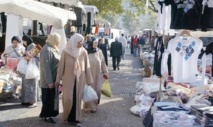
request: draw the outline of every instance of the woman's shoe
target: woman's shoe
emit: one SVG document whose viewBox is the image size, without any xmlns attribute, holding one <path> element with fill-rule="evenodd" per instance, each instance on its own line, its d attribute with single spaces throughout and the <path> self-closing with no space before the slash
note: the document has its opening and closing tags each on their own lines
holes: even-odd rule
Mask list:
<svg viewBox="0 0 213 127">
<path fill-rule="evenodd" d="M 55 124 L 56 123 L 50 116 L 49 118 L 45 118 L 45 122 Z"/>
<path fill-rule="evenodd" d="M 81 127 L 83 125 L 78 121 L 76 121 L 76 125 L 74 126 L 78 127 Z"/>
<path fill-rule="evenodd" d="M 33 108 L 37 107 L 37 104 L 35 103 L 31 105 L 30 104 L 29 108 Z"/>
</svg>

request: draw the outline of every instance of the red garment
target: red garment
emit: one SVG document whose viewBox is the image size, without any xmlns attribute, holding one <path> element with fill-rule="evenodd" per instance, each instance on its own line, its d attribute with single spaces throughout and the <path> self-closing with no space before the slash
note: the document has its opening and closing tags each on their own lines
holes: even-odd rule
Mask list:
<svg viewBox="0 0 213 127">
<path fill-rule="evenodd" d="M 133 45 L 138 45 L 138 40 L 139 39 L 135 38 L 133 40 Z"/>
</svg>

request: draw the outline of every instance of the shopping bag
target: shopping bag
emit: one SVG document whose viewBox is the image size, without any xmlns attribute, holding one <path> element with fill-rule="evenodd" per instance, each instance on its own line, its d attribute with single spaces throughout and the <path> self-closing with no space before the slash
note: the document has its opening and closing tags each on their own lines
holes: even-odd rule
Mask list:
<svg viewBox="0 0 213 127">
<path fill-rule="evenodd" d="M 39 73 L 40 73 L 35 60 L 33 57 L 29 62 L 27 67 L 26 76 L 25 74 L 25 79 L 33 79 L 39 77 Z"/>
<path fill-rule="evenodd" d="M 109 80 L 105 80 L 105 81 L 102 87 L 101 92 L 102 94 L 108 97 L 112 97 L 112 93 L 110 85 L 108 81 Z"/>
<path fill-rule="evenodd" d="M 90 86 L 86 85 L 84 88 L 83 99 L 84 102 L 88 102 L 98 100 L 98 97 L 96 91 Z"/>
<path fill-rule="evenodd" d="M 7 69 L 8 71 L 12 71 L 17 67 L 19 60 L 18 58 L 7 58 L 7 65 L 6 63 Z"/>
<path fill-rule="evenodd" d="M 27 70 L 27 60 L 23 58 L 21 58 L 17 66 L 17 69 L 16 70 L 20 73 L 25 75 Z"/>
</svg>

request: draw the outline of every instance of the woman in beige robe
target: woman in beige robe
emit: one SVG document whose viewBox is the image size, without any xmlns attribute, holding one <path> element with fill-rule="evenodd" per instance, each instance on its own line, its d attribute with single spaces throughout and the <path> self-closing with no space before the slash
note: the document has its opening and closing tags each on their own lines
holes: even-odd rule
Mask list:
<svg viewBox="0 0 213 127">
<path fill-rule="evenodd" d="M 87 52 L 82 46 L 83 42 L 83 36 L 79 34 L 75 33 L 69 40 L 67 43 L 66 47 L 62 53 L 61 59 L 59 63 L 57 78 L 57 81 L 56 79 L 57 85 L 62 79 L 63 89 L 62 101 L 63 105 L 63 120 L 70 123 L 75 125 L 80 126 L 80 123 L 82 120 L 81 103 L 83 94 L 84 87 L 87 83 L 89 85 L 93 83 L 93 81 L 91 75 L 90 65 Z"/>
<path fill-rule="evenodd" d="M 92 77 L 94 82 L 91 85 L 96 92 L 98 96 L 98 100 L 97 101 L 93 101 L 85 103 L 84 106 L 84 111 L 88 113 L 91 112 L 93 113 L 97 111 L 98 109 L 98 105 L 100 101 L 101 95 L 101 88 L 103 83 L 103 79 L 107 79 L 108 78 L 107 73 L 108 73 L 107 68 L 105 63 L 105 59 L 102 52 L 103 51 L 98 48 L 98 41 L 96 40 L 92 42 L 91 42 L 88 47 L 88 51 L 90 64 L 91 65 Z M 103 77 L 102 79 L 102 75 Z"/>
</svg>

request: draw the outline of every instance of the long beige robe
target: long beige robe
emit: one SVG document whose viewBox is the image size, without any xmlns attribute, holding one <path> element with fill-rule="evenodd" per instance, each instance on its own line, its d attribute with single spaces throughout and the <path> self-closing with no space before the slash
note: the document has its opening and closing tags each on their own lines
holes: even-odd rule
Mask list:
<svg viewBox="0 0 213 127">
<path fill-rule="evenodd" d="M 91 85 L 96 92 L 98 96 L 99 100 L 97 101 L 95 101 L 84 103 L 84 110 L 87 111 L 87 110 L 92 111 L 96 111 L 98 108 L 98 104 L 100 100 L 101 96 L 101 89 L 104 81 L 103 78 L 103 74 L 107 74 L 108 73 L 103 54 L 101 50 L 100 50 L 95 53 L 93 53 L 89 54 L 89 59 L 91 68 L 92 76 L 94 82 Z"/>
<path fill-rule="evenodd" d="M 60 82 L 60 80 L 62 80 L 63 88 L 62 102 L 63 106 L 63 114 L 62 119 L 65 121 L 69 120 L 68 119 L 69 114 L 70 114 L 73 102 L 73 93 L 74 85 L 76 78 L 76 77 L 74 74 L 74 68 L 75 58 L 70 55 L 64 51 L 62 53 L 61 59 L 59 63 L 57 78 L 56 82 Z M 91 75 L 91 72 L 90 65 L 87 52 L 83 48 L 83 52 L 79 57 L 79 62 L 81 69 L 81 74 L 79 78 L 80 79 L 79 82 L 76 83 L 76 121 L 82 121 L 81 103 L 83 95 L 84 86 L 87 84 L 92 84 L 93 82 Z"/>
</svg>

